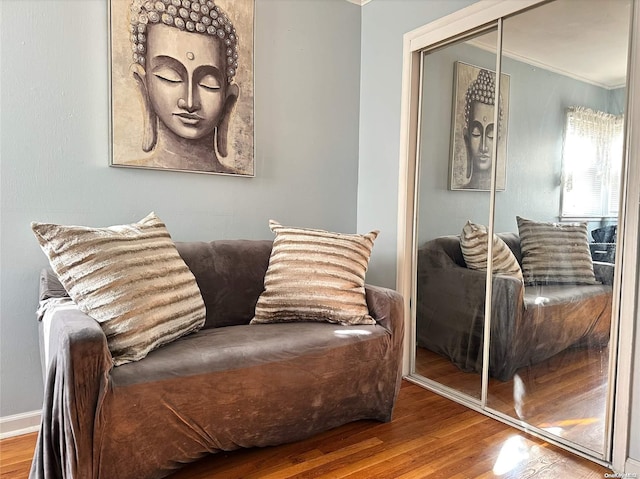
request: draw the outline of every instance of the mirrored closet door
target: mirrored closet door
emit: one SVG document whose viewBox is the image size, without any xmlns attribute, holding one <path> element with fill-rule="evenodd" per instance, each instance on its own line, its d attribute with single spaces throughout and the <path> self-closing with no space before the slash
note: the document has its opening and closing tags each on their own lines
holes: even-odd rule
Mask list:
<svg viewBox="0 0 640 479">
<path fill-rule="evenodd" d="M 612 402 L 615 367 L 621 249 L 618 239 L 623 182 L 627 67 L 633 0 L 552 0 L 505 16 L 477 31 L 470 31 L 420 52 L 420 97 L 417 126 L 413 236 L 413 302 L 411 310 L 414 337 L 411 377 L 420 384 L 597 460 L 610 461 Z"/>
<path fill-rule="evenodd" d="M 416 296 L 416 333 L 415 372 L 443 387 L 477 400 L 481 399 L 484 324 L 486 273 L 452 266 L 465 264 L 459 248 L 458 234 L 469 217 L 482 224 L 489 224 L 490 212 L 490 193 L 488 185 L 470 195 L 463 192 L 479 174 L 467 157 L 467 144 L 473 137 L 479 151 L 487 152 L 490 132 L 478 125 L 478 131 L 470 130 L 468 124 L 475 121 L 469 103 L 466 85 L 477 80 L 477 68 L 471 65 L 482 65 L 491 70 L 496 64 L 495 46 L 496 26 L 469 36 L 434 51 L 424 52 L 422 59 L 422 106 L 420 128 L 421 151 L 419 164 L 416 225 L 417 253 Z M 493 53 L 473 47 L 472 42 L 494 43 Z M 453 137 L 453 161 L 439 161 L 449 157 Z M 449 191 L 452 183 L 461 194 L 457 195 Z M 458 81 L 452 82 L 452 70 Z M 483 172 L 488 179 L 490 168 Z M 464 318 L 457 322 L 450 318 Z M 488 115 L 492 118 L 491 106 Z"/>
</svg>

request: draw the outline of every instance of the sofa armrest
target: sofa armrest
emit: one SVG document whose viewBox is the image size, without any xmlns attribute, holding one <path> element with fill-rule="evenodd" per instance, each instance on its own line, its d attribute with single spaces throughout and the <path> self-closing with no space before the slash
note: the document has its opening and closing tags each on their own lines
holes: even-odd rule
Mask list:
<svg viewBox="0 0 640 479">
<path fill-rule="evenodd" d="M 61 309 L 51 313 L 48 342 L 49 360 L 47 367 L 41 425 L 31 470 L 30 478 L 59 477 L 95 477 L 93 469 L 93 446 L 96 435 L 94 429 L 99 423 L 97 414 L 108 384 L 109 373 L 112 367 L 112 359 L 107 344 L 107 339 L 98 322 L 77 309 Z"/>
<path fill-rule="evenodd" d="M 524 296 L 524 286 L 521 280 L 515 277 L 506 275 L 497 275 L 493 277 L 492 294 L 492 307 L 490 353 L 490 360 L 489 367 L 491 376 L 504 381 L 511 379 L 518 368 L 522 366 L 520 359 L 523 351 L 529 347 L 528 342 L 531 337 L 529 326 L 523 322 Z"/>
<path fill-rule="evenodd" d="M 377 324 L 389 332 L 388 346 L 385 350 L 384 357 L 379 366 L 380 373 L 387 377 L 387 382 L 395 381 L 394 397 L 388 397 L 390 412 L 398 396 L 402 377 L 403 354 L 404 348 L 404 301 L 402 295 L 392 289 L 365 284 L 366 300 L 370 315 L 375 319 Z M 383 420 L 387 421 L 391 420 L 391 414 Z"/>
<path fill-rule="evenodd" d="M 461 313 L 483 313 L 486 299 L 486 272 L 455 265 L 443 267 L 434 267 L 426 269 L 418 273 L 417 284 L 417 310 L 429 316 L 432 314 L 442 318 L 444 322 L 448 316 L 457 317 Z"/>
<path fill-rule="evenodd" d="M 486 273 L 455 265 L 448 265 L 443 267 L 427 267 L 419 271 L 417 280 L 416 315 L 416 345 L 446 356 L 463 371 L 481 371 L 481 358 L 484 321 Z"/>
<path fill-rule="evenodd" d="M 370 314 L 376 321 L 380 325 L 389 331 L 394 337 L 403 339 L 404 333 L 404 302 L 402 296 L 396 291 L 391 289 L 367 284 L 365 287 L 366 299 Z"/>
<path fill-rule="evenodd" d="M 464 371 L 480 372 L 482 368 L 483 343 L 486 296 L 486 271 L 473 270 L 457 265 L 426 268 L 418 276 L 416 311 L 416 337 L 418 345 L 444 355 Z M 522 305 L 522 283 L 517 278 L 503 275 L 494 275 L 492 289 L 493 314 L 492 327 L 492 335 L 501 337 L 500 345 L 492 348 L 491 369 L 499 375 L 497 370 L 501 368 L 508 353 L 517 324 L 518 313 Z"/>
</svg>

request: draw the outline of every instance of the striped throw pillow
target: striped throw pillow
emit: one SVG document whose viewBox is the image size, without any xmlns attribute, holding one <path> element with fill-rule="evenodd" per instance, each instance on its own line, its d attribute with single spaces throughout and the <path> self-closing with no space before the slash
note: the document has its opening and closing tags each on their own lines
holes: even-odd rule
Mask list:
<svg viewBox="0 0 640 479">
<path fill-rule="evenodd" d="M 164 224 L 153 212 L 152 213 L 138 223 L 100 228 L 60 225 L 34 222 L 31 226 L 53 269 L 70 296 L 78 305 L 80 309 L 100 323 L 105 333 L 115 366 L 142 359 L 152 350 L 202 327 L 205 320 L 205 306 L 194 276 L 180 256 Z"/>
<path fill-rule="evenodd" d="M 258 300 L 251 324 L 302 321 L 324 321 L 346 325 L 376 324 L 369 313 L 365 298 L 364 279 L 377 231 L 363 235 L 334 233 L 321 230 L 286 227 L 270 220 L 269 225 L 276 236 L 264 282 L 264 290 Z"/>
<path fill-rule="evenodd" d="M 522 253 L 523 272 L 525 284 L 597 284 L 594 273 L 593 264 L 588 243 L 587 223 L 580 223 L 562 224 L 546 222 L 538 222 L 522 218 L 518 216 L 517 220 Z"/>
<path fill-rule="evenodd" d="M 477 270 L 486 271 L 487 267 L 488 249 L 488 232 L 486 226 L 477 224 L 468 221 L 463 228 L 460 240 L 461 248 L 465 262 L 468 268 Z M 523 277 L 521 268 L 514 254 L 504 241 L 494 234 L 493 238 L 492 255 L 493 260 L 492 265 L 492 270 L 494 274 L 501 274 L 513 276 L 522 281 Z"/>
</svg>

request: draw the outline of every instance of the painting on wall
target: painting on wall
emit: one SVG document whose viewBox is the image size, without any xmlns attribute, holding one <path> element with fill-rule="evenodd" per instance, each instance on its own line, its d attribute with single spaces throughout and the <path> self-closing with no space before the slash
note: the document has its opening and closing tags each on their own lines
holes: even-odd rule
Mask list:
<svg viewBox="0 0 640 479">
<path fill-rule="evenodd" d="M 110 59 L 111 153 L 110 165 L 114 166 L 244 176 L 254 176 L 254 93 L 253 76 L 254 0 L 109 0 Z"/>
<path fill-rule="evenodd" d="M 450 190 L 461 190 L 489 191 L 491 187 L 492 154 L 495 140 L 497 142 L 496 177 L 496 190 L 503 191 L 506 185 L 507 133 L 509 103 L 510 76 L 501 73 L 498 120 L 498 128 L 494 126 L 496 98 L 495 91 L 495 72 L 461 62 L 454 62 L 454 93 L 452 119 L 453 118 L 451 146 Z"/>
</svg>

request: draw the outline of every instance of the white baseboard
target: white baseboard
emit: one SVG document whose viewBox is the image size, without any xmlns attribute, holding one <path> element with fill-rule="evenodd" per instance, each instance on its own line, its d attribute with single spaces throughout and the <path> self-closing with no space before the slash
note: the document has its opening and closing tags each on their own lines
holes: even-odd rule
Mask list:
<svg viewBox="0 0 640 479">
<path fill-rule="evenodd" d="M 631 458 L 627 458 L 627 460 L 625 466 L 625 474 L 628 474 L 635 475 L 634 477 L 640 478 L 640 461 Z"/>
<path fill-rule="evenodd" d="M 29 412 L 8 416 L 0 417 L 0 439 L 2 439 L 34 432 L 39 430 L 41 419 L 41 411 L 39 410 Z"/>
</svg>

